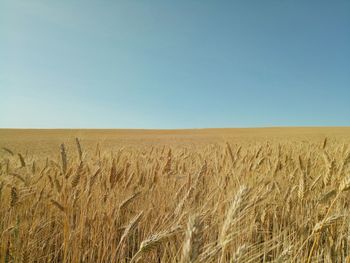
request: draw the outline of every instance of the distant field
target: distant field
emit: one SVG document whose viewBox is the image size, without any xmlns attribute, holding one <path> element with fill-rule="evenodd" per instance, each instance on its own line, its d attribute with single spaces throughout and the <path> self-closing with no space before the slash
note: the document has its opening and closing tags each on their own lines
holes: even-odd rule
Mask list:
<svg viewBox="0 0 350 263">
<path fill-rule="evenodd" d="M 318 128 L 203 129 L 185 130 L 30 130 L 0 129 L 0 262 L 350 262 L 350 208 L 349 204 L 350 174 L 350 127 Z"/>
<path fill-rule="evenodd" d="M 57 150 L 61 142 L 75 147 L 74 139 L 77 137 L 82 140 L 86 147 L 90 147 L 98 142 L 107 149 L 114 149 L 123 146 L 128 146 L 173 145 L 180 144 L 190 146 L 196 144 L 224 143 L 227 141 L 243 144 L 247 144 L 255 142 L 272 141 L 280 141 L 282 142 L 294 140 L 298 142 L 305 141 L 311 142 L 322 141 L 325 137 L 329 137 L 341 141 L 350 139 L 350 127 L 339 127 L 303 128 L 247 128 L 225 129 L 201 129 L 179 130 L 129 130 L 107 129 L 98 130 L 90 129 L 55 129 L 51 130 L 37 129 L 0 129 L 0 145 L 3 146 L 15 147 L 22 151 L 30 151 L 37 154 L 49 150 Z"/>
</svg>

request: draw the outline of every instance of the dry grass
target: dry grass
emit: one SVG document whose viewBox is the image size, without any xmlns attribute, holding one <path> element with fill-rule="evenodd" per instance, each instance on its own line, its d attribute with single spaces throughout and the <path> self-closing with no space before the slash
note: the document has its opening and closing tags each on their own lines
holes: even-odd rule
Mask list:
<svg viewBox="0 0 350 263">
<path fill-rule="evenodd" d="M 151 131 L 46 131 L 0 130 L 0 262 L 242 262 L 350 262 L 350 215 L 349 210 L 350 168 L 350 128 L 320 128 L 245 130 Z"/>
</svg>

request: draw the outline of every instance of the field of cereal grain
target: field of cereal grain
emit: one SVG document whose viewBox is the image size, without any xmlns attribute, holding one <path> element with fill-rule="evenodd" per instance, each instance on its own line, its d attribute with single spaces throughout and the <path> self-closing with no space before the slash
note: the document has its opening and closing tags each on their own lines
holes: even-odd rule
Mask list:
<svg viewBox="0 0 350 263">
<path fill-rule="evenodd" d="M 324 128 L 205 129 L 185 130 L 31 130 L 0 129 L 0 262 L 244 262 L 350 262 L 350 216 L 349 212 L 350 166 L 350 128 Z"/>
</svg>

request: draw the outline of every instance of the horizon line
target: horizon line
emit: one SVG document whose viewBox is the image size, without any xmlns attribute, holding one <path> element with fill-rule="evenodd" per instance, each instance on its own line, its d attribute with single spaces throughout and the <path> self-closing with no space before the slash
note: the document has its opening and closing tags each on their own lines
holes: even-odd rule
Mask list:
<svg viewBox="0 0 350 263">
<path fill-rule="evenodd" d="M 229 127 L 204 127 L 182 128 L 132 128 L 100 127 L 0 127 L 0 130 L 136 130 L 134 131 L 141 130 L 151 131 L 154 130 L 164 131 L 175 130 L 201 130 L 224 129 L 265 129 L 282 128 L 280 129 L 289 128 L 350 128 L 350 126 L 313 126 L 285 126 L 251 126 Z"/>
</svg>

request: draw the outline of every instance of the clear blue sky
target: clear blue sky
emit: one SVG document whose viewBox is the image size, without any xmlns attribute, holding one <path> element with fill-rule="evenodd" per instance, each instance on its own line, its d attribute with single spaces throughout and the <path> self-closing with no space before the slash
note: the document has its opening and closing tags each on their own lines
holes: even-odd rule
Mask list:
<svg viewBox="0 0 350 263">
<path fill-rule="evenodd" d="M 0 0 L 0 127 L 70 127 L 159 128 L 288 126 L 350 126 L 350 1 L 292 0 L 219 1 L 189 0 L 166 1 L 136 0 L 115 1 L 62 0 L 58 1 L 36 0 Z"/>
</svg>

